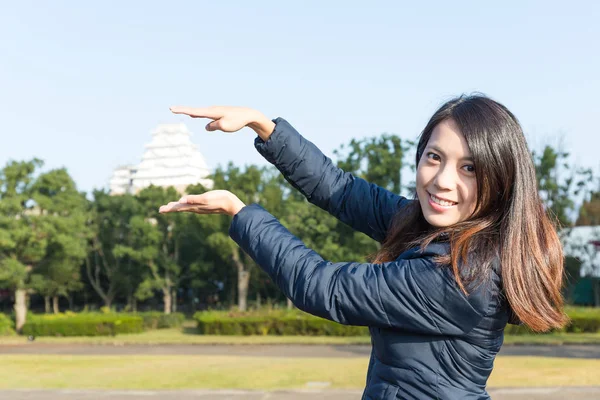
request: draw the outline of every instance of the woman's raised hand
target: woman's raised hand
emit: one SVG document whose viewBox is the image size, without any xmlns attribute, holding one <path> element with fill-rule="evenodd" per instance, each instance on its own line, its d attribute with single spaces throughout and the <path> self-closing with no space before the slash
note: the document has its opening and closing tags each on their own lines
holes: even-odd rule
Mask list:
<svg viewBox="0 0 600 400">
<path fill-rule="evenodd" d="M 258 111 L 250 108 L 230 106 L 216 106 L 201 108 L 197 108 L 181 106 L 174 106 L 169 108 L 173 113 L 187 115 L 193 118 L 206 118 L 214 120 L 206 125 L 206 130 L 211 131 L 220 130 L 226 132 L 235 132 L 247 126 L 254 130 L 263 140 L 267 140 L 275 128 L 275 124 L 267 117 Z"/>
<path fill-rule="evenodd" d="M 191 212 L 199 214 L 226 214 L 233 216 L 239 212 L 245 205 L 239 198 L 229 191 L 223 190 L 212 190 L 199 195 L 186 195 L 176 202 L 171 202 L 166 205 L 162 205 L 159 209 L 159 213 L 180 212 Z"/>
</svg>

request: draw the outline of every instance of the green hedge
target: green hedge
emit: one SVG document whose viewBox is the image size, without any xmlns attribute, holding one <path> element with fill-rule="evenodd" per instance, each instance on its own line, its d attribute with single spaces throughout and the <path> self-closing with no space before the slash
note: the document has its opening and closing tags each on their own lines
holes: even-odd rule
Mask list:
<svg viewBox="0 0 600 400">
<path fill-rule="evenodd" d="M 225 335 L 294 335 L 317 336 L 357 336 L 368 335 L 368 328 L 363 327 L 343 325 L 296 310 L 292 311 L 259 311 L 242 313 L 238 312 L 222 312 L 212 311 L 195 313 L 194 318 L 197 322 L 198 332 L 202 334 Z"/>
<path fill-rule="evenodd" d="M 4 314 L 0 313 L 0 336 L 14 335 L 15 333 L 13 320 L 8 316 Z"/>
<path fill-rule="evenodd" d="M 149 312 L 142 312 L 130 314 L 130 315 L 142 317 L 143 321 L 143 326 L 145 330 L 159 329 L 180 327 L 185 319 L 184 313 L 177 313 L 165 314 L 161 312 L 156 312 L 153 311 Z"/>
<path fill-rule="evenodd" d="M 143 318 L 139 316 L 114 314 L 86 313 L 79 314 L 67 313 L 69 314 L 43 315 L 28 315 L 27 321 L 22 330 L 22 335 L 43 336 L 112 336 L 124 333 L 138 333 L 143 331 Z"/>
<path fill-rule="evenodd" d="M 287 311 L 277 310 L 263 310 L 242 313 L 234 311 L 212 311 L 198 312 L 194 316 L 200 334 L 226 335 L 295 335 L 318 336 L 355 336 L 368 335 L 368 329 L 364 327 L 342 325 L 337 323 L 313 316 L 298 310 Z M 593 333 L 600 332 L 600 308 L 567 307 L 566 311 L 570 319 L 570 323 L 562 329 L 552 332 L 583 333 Z M 533 334 L 531 330 L 525 326 L 507 325 L 505 329 L 505 334 L 512 335 Z"/>
<path fill-rule="evenodd" d="M 550 333 L 555 332 L 578 333 L 595 333 L 600 332 L 600 308 L 584 307 L 566 307 L 565 311 L 571 320 L 566 326 L 561 329 L 551 331 Z M 532 334 L 533 332 L 527 327 L 523 325 L 508 325 L 505 329 L 505 334 L 510 335 L 515 335 Z"/>
<path fill-rule="evenodd" d="M 566 311 L 572 322 L 565 328 L 566 332 L 582 333 L 583 332 L 600 332 L 600 307 L 567 307 Z"/>
</svg>

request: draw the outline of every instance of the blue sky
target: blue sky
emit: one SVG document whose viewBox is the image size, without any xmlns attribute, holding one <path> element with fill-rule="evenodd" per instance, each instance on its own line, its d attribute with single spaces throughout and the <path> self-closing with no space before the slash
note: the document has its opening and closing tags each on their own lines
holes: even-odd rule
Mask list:
<svg viewBox="0 0 600 400">
<path fill-rule="evenodd" d="M 458 94 L 480 91 L 505 104 L 520 119 L 532 149 L 562 141 L 578 164 L 598 170 L 600 142 L 598 125 L 600 80 L 600 2 L 533 1 L 529 2 L 506 1 L 487 6 L 486 2 L 314 1 L 289 2 L 259 1 L 198 1 L 97 1 L 32 1 L 4 2 L 0 19 L 0 113 L 1 129 L 0 163 L 37 157 L 45 160 L 45 169 L 66 166 L 83 192 L 106 186 L 115 166 L 139 162 L 145 144 L 151 140 L 150 131 L 159 123 L 186 122 L 211 167 L 231 161 L 240 165 L 266 163 L 252 147 L 254 135 L 246 129 L 233 135 L 204 131 L 205 120 L 192 120 L 169 113 L 169 105 L 241 105 L 257 108 L 270 117 L 283 116 L 327 154 L 349 140 L 389 132 L 414 140 L 438 105 Z"/>
</svg>

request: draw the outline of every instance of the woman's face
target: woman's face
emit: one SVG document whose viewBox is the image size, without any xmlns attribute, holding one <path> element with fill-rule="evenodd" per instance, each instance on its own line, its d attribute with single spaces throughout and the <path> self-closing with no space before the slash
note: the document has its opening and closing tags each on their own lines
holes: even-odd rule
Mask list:
<svg viewBox="0 0 600 400">
<path fill-rule="evenodd" d="M 453 120 L 444 120 L 435 127 L 420 159 L 417 168 L 416 186 L 417 194 L 423 214 L 428 223 L 436 227 L 447 227 L 465 220 L 471 216 L 475 210 L 477 194 L 477 181 L 473 161 L 465 139 Z"/>
</svg>

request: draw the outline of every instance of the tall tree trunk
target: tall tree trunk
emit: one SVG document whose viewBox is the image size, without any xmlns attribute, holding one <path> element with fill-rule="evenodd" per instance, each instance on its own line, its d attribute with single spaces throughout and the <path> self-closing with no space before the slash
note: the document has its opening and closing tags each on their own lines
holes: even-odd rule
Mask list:
<svg viewBox="0 0 600 400">
<path fill-rule="evenodd" d="M 129 295 L 128 296 L 128 305 L 131 312 L 136 313 L 137 311 L 137 300 L 133 291 L 134 290 L 131 290 Z"/>
<path fill-rule="evenodd" d="M 58 314 L 59 312 L 59 297 L 55 295 L 52 299 L 53 301 L 53 310 L 54 314 Z"/>
<path fill-rule="evenodd" d="M 45 313 L 49 314 L 51 311 L 51 307 L 50 296 L 44 296 L 45 308 Z"/>
<path fill-rule="evenodd" d="M 172 290 L 172 311 L 173 313 L 177 312 L 177 290 L 178 289 L 174 288 Z"/>
<path fill-rule="evenodd" d="M 237 268 L 238 274 L 238 307 L 240 311 L 247 311 L 247 303 L 248 291 L 250 276 L 250 271 L 246 269 L 244 264 L 241 259 L 238 247 L 232 252 L 232 258 Z"/>
<path fill-rule="evenodd" d="M 237 289 L 237 284 L 234 284 L 234 278 L 230 277 L 231 281 L 229 287 L 229 291 L 227 299 L 227 303 L 230 307 L 231 306 L 236 303 Z M 235 283 L 237 283 L 237 279 L 235 279 Z M 237 276 L 237 271 L 236 274 Z"/>
<path fill-rule="evenodd" d="M 110 273 L 109 275 L 109 286 L 107 290 L 103 290 L 101 283 L 100 272 L 100 266 L 98 258 L 98 252 L 94 253 L 96 259 L 95 266 L 95 271 L 96 272 L 92 273 L 91 266 L 91 262 L 87 256 L 85 260 L 86 262 L 86 269 L 90 283 L 94 289 L 102 299 L 104 302 L 106 307 L 110 309 L 115 296 L 116 288 L 116 283 L 114 279 L 110 279 Z M 105 264 L 104 259 L 104 255 L 101 258 L 102 263 Z M 101 252 L 101 247 L 98 246 L 99 252 Z"/>
<path fill-rule="evenodd" d="M 248 289 L 250 277 L 250 272 L 242 269 L 238 269 L 238 307 L 240 311 L 247 311 L 247 305 Z"/>
<path fill-rule="evenodd" d="M 164 310 L 164 314 L 170 314 L 171 312 L 172 299 L 170 289 L 168 288 L 163 288 L 163 292 Z"/>
<path fill-rule="evenodd" d="M 67 297 L 69 304 L 69 309 L 70 311 L 74 311 L 74 306 L 73 295 L 69 293 L 68 297 Z"/>
<path fill-rule="evenodd" d="M 15 292 L 15 304 L 14 304 L 16 323 L 16 328 L 17 332 L 20 332 L 22 328 L 26 321 L 27 309 L 27 293 L 25 289 L 17 289 Z"/>
<path fill-rule="evenodd" d="M 261 305 L 262 301 L 261 297 L 260 292 L 257 291 L 256 296 L 257 296 L 256 299 L 256 303 L 257 309 L 260 309 L 262 304 Z"/>
</svg>

